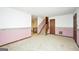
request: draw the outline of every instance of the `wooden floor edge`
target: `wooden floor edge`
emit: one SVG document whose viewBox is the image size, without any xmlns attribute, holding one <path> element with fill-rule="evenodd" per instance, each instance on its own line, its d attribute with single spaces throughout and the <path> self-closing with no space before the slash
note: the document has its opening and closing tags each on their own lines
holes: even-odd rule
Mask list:
<svg viewBox="0 0 79 59">
<path fill-rule="evenodd" d="M 79 47 L 78 43 L 74 40 L 78 48 L 79 48 Z"/>
<path fill-rule="evenodd" d="M 56 34 L 52 34 L 50 35 L 60 36 L 69 38 L 73 38 L 74 37 L 68 36 L 60 35 Z M 51 33 L 46 33 L 49 34 Z"/>
<path fill-rule="evenodd" d="M 73 37 L 61 35 L 55 34 L 54 35 L 65 37 L 69 38 L 73 38 Z"/>
<path fill-rule="evenodd" d="M 77 42 L 75 42 L 78 48 L 79 48 L 79 46 Z"/>
<path fill-rule="evenodd" d="M 10 44 L 21 41 L 29 38 L 33 36 L 28 36 L 30 37 L 26 37 L 15 41 L 11 42 L 1 45 L 0 46 L 1 47 L 5 46 L 9 44 Z"/>
</svg>

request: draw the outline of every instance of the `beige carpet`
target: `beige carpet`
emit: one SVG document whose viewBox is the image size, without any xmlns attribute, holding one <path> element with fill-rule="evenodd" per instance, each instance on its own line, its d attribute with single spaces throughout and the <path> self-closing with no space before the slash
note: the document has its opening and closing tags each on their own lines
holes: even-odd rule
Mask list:
<svg viewBox="0 0 79 59">
<path fill-rule="evenodd" d="M 72 38 L 68 38 L 59 36 L 49 35 L 34 35 L 33 37 L 26 39 L 22 41 L 21 41 L 11 44 L 8 45 L 3 47 L 3 48 L 7 48 L 11 51 L 78 51 L 79 49 Z"/>
</svg>

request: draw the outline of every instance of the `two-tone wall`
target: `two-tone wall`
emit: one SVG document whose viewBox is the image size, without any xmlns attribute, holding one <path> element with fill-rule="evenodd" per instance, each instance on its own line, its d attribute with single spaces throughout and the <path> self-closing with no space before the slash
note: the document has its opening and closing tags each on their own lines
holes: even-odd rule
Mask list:
<svg viewBox="0 0 79 59">
<path fill-rule="evenodd" d="M 14 41 L 19 40 L 23 38 L 25 38 L 31 36 L 31 15 L 29 14 L 27 14 L 21 11 L 11 8 L 0 8 L 0 45 L 3 45 Z"/>
<path fill-rule="evenodd" d="M 77 14 L 77 43 L 79 46 L 79 8 L 76 8 L 73 14 L 73 16 L 76 12 Z"/>
<path fill-rule="evenodd" d="M 60 35 L 71 37 L 73 37 L 73 14 L 65 14 L 67 15 L 63 15 L 51 17 L 48 19 L 55 19 L 55 28 L 56 26 L 55 30 L 55 34 Z M 59 34 L 60 31 L 62 31 L 62 34 Z"/>
</svg>

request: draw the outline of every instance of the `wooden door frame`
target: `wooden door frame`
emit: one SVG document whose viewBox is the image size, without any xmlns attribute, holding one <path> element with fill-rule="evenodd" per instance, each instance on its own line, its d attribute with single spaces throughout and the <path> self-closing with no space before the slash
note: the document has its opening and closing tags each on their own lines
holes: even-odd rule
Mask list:
<svg viewBox="0 0 79 59">
<path fill-rule="evenodd" d="M 55 21 L 55 19 L 50 19 L 50 22 L 51 22 L 51 20 L 54 20 Z M 54 34 L 55 34 L 55 31 L 54 31 Z M 50 25 L 50 26 L 52 26 Z M 55 28 L 57 28 L 55 27 Z M 51 30 L 51 29 L 50 29 Z M 54 29 L 55 30 L 55 29 Z M 51 33 L 50 34 L 51 34 Z"/>
<path fill-rule="evenodd" d="M 73 17 L 73 38 L 77 44 L 77 13 L 75 13 Z"/>
<path fill-rule="evenodd" d="M 45 18 L 45 27 L 46 25 L 45 34 L 47 35 L 48 34 L 49 24 L 49 20 L 47 16 Z"/>
</svg>

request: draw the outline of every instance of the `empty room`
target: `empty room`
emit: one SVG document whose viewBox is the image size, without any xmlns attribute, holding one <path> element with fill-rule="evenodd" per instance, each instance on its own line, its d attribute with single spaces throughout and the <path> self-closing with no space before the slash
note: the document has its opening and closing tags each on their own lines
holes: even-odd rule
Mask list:
<svg viewBox="0 0 79 59">
<path fill-rule="evenodd" d="M 79 8 L 77 7 L 0 7 L 0 51 L 79 51 Z"/>
</svg>

